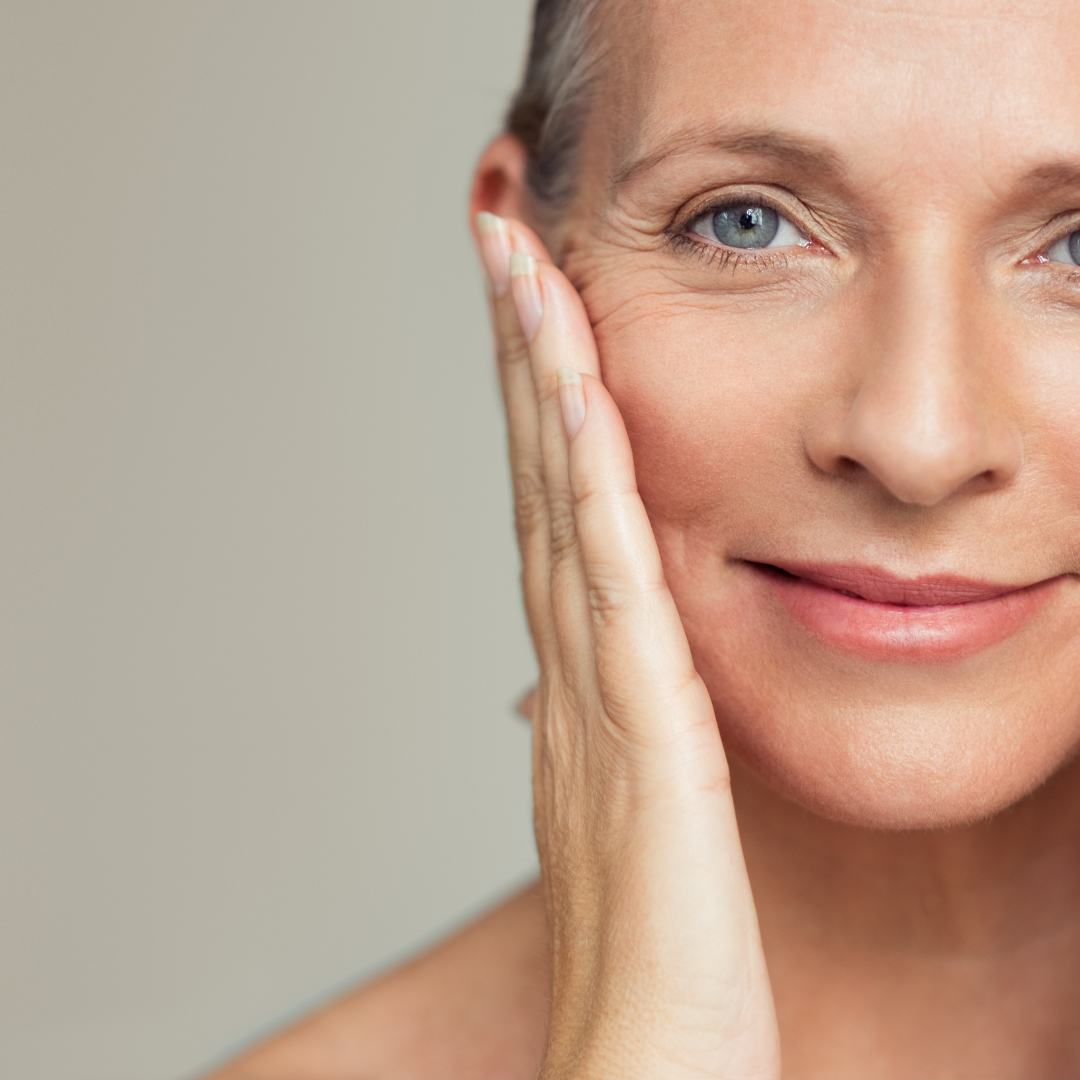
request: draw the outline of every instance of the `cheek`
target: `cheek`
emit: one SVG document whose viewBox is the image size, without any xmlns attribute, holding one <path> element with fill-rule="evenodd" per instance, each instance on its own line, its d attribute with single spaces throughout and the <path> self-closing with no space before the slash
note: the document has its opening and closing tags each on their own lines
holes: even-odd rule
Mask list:
<svg viewBox="0 0 1080 1080">
<path fill-rule="evenodd" d="M 791 554 L 804 544 L 817 555 L 850 549 L 849 536 L 865 538 L 875 527 L 871 486 L 838 485 L 815 470 L 806 453 L 806 431 L 839 415 L 857 391 L 859 362 L 852 312 L 794 310 L 790 317 L 725 307 L 686 307 L 662 296 L 611 306 L 621 314 L 595 323 L 604 379 L 623 413 L 634 451 L 638 482 L 698 667 L 713 696 L 726 745 L 772 785 L 806 807 L 852 823 L 888 827 L 934 826 L 972 819 L 1020 798 L 1069 757 L 1080 731 L 1080 595 L 1069 600 L 1037 630 L 953 669 L 871 666 L 815 647 L 768 610 L 756 610 L 741 590 L 738 559 L 768 560 L 770 550 Z M 1051 349 L 1029 350 L 1032 366 L 1016 383 L 1039 391 L 1005 403 L 1023 410 L 1028 458 L 1023 479 L 1005 499 L 957 510 L 949 525 L 950 543 L 983 559 L 996 544 L 1033 551 L 1028 570 L 1045 554 L 1047 574 L 1080 571 L 1080 410 L 1061 403 L 1080 401 L 1080 367 L 1064 344 L 1057 361 Z M 1044 538 L 1037 551 L 1029 543 L 1033 533 Z"/>
<path fill-rule="evenodd" d="M 1053 512 L 1058 515 L 1066 511 L 1075 516 L 1080 502 L 1080 353 L 1075 332 L 1067 335 L 1055 335 L 1036 340 L 1031 351 L 1035 358 L 1029 366 L 1021 370 L 1018 379 L 1027 390 L 1030 411 L 1035 418 L 1025 440 L 1026 472 L 1036 474 L 1041 487 L 1056 487 L 1057 495 Z"/>
<path fill-rule="evenodd" d="M 621 409 L 634 451 L 639 488 L 657 531 L 671 527 L 705 529 L 715 536 L 731 518 L 752 515 L 779 490 L 790 490 L 805 483 L 808 468 L 802 437 L 817 402 L 827 393 L 829 328 L 824 319 L 815 319 L 812 331 L 805 320 L 754 318 L 722 310 L 690 309 L 675 314 L 637 309 L 622 320 L 602 322 L 596 329 L 605 383 Z"/>
</svg>

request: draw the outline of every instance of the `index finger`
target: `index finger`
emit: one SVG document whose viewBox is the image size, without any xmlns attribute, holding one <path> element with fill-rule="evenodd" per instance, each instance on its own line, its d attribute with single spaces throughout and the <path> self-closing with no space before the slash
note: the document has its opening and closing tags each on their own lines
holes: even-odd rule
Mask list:
<svg viewBox="0 0 1080 1080">
<path fill-rule="evenodd" d="M 489 213 L 481 213 L 476 216 L 476 237 L 487 275 L 498 371 L 507 419 L 507 435 L 514 496 L 515 527 L 522 559 L 522 583 L 530 629 L 542 668 L 549 668 L 556 654 L 549 585 L 550 573 L 550 521 L 544 469 L 540 446 L 539 406 L 529 361 L 528 349 L 510 290 L 510 258 L 512 250 L 526 248 L 538 258 L 547 254 L 533 232 Z"/>
</svg>

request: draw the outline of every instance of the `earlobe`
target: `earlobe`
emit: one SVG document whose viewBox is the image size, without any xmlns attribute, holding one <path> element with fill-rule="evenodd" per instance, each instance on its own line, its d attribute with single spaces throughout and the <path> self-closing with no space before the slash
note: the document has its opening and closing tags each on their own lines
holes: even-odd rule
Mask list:
<svg viewBox="0 0 1080 1080">
<path fill-rule="evenodd" d="M 491 213 L 503 218 L 513 218 L 531 225 L 533 216 L 530 212 L 525 177 L 527 155 L 523 144 L 514 136 L 504 134 L 495 139 L 486 149 L 479 160 L 474 174 L 469 203 L 470 226 L 475 235 L 477 212 Z"/>
</svg>

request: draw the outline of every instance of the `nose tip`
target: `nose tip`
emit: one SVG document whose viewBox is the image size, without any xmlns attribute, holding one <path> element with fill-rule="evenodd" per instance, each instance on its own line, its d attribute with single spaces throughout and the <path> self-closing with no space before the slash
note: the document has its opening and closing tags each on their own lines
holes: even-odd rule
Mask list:
<svg viewBox="0 0 1080 1080">
<path fill-rule="evenodd" d="M 894 252 L 885 269 L 859 296 L 863 318 L 851 322 L 857 333 L 835 353 L 834 385 L 847 387 L 818 415 L 825 426 L 816 428 L 806 446 L 814 465 L 830 474 L 875 483 L 898 502 L 923 507 L 935 506 L 957 493 L 990 492 L 1012 482 L 1022 465 L 1023 451 L 1015 381 L 1018 370 L 1010 346 L 1007 317 L 987 292 L 985 275 L 975 272 L 930 230 Z"/>
<path fill-rule="evenodd" d="M 959 401 L 943 402 L 938 394 L 928 393 L 908 402 L 908 408 L 898 401 L 858 401 L 849 414 L 830 472 L 868 473 L 896 499 L 907 504 L 930 507 L 963 490 L 986 491 L 1001 487 L 1015 477 L 1022 459 L 1022 446 L 1017 430 Z"/>
</svg>

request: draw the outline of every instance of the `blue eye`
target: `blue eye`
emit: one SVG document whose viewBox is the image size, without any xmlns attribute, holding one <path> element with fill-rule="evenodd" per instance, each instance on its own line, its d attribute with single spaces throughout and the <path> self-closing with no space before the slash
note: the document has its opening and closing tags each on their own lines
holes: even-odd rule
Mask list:
<svg viewBox="0 0 1080 1080">
<path fill-rule="evenodd" d="M 1080 230 L 1067 235 L 1058 240 L 1048 249 L 1047 256 L 1049 261 L 1080 266 Z"/>
<path fill-rule="evenodd" d="M 805 245 L 808 241 L 791 222 L 768 206 L 742 201 L 711 209 L 694 221 L 691 226 L 691 232 L 729 247 L 739 249 L 762 249 Z"/>
</svg>

